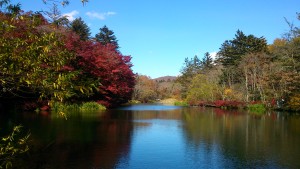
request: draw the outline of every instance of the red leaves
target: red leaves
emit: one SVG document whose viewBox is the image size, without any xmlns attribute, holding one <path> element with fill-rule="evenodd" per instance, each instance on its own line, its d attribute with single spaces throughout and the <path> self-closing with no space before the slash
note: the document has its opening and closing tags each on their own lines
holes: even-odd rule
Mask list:
<svg viewBox="0 0 300 169">
<path fill-rule="evenodd" d="M 190 105 L 203 106 L 219 107 L 234 108 L 244 107 L 246 104 L 244 102 L 236 101 L 221 100 L 217 100 L 212 102 L 203 101 L 199 101 L 196 103 L 189 103 Z"/>
<path fill-rule="evenodd" d="M 214 101 L 214 105 L 217 107 L 221 107 L 234 108 L 242 107 L 246 104 L 242 103 L 244 102 L 234 101 L 218 100 L 216 101 Z"/>
<path fill-rule="evenodd" d="M 115 106 L 127 102 L 131 97 L 134 86 L 134 75 L 131 69 L 131 56 L 124 56 L 117 50 L 116 46 L 110 44 L 102 45 L 101 43 L 90 40 L 82 41 L 78 35 L 67 28 L 54 26 L 46 22 L 42 15 L 28 13 L 19 18 L 11 18 L 7 15 L 0 13 L 0 20 L 5 21 L 1 33 L 0 40 L 5 43 L 3 51 L 7 52 L 6 57 L 1 57 L 1 61 L 10 69 L 5 68 L 6 71 L 1 70 L 0 75 L 7 78 L 7 81 L 15 80 L 12 82 L 20 87 L 23 90 L 16 91 L 22 94 L 25 87 L 26 91 L 25 96 L 39 97 L 43 99 L 56 100 L 67 102 L 74 101 L 85 101 L 90 100 L 102 102 L 107 106 Z M 36 105 L 28 103 L 24 106 L 28 109 L 32 109 Z M 47 109 L 47 107 L 42 108 Z"/>
<path fill-rule="evenodd" d="M 95 78 L 99 78 L 101 85 L 97 87 L 99 88 L 99 92 L 94 95 L 93 99 L 109 107 L 118 105 L 126 102 L 131 99 L 131 95 L 133 91 L 134 85 L 134 75 L 131 69 L 131 56 L 123 56 L 120 52 L 116 50 L 115 46 L 109 44 L 103 45 L 101 43 L 89 41 L 80 41 L 78 36 L 77 36 L 72 33 L 67 37 L 66 47 L 67 49 L 76 53 L 77 62 L 74 66 L 83 71 L 83 74 L 89 74 Z"/>
</svg>

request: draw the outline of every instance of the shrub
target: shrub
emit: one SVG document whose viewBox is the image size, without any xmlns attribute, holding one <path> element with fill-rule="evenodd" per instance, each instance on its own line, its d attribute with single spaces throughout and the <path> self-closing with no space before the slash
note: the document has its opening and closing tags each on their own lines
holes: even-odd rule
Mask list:
<svg viewBox="0 0 300 169">
<path fill-rule="evenodd" d="M 80 107 L 80 111 L 84 112 L 89 111 L 97 111 L 106 110 L 106 107 L 102 105 L 95 102 L 85 102 L 87 103 L 83 103 Z"/>
<path fill-rule="evenodd" d="M 265 112 L 266 110 L 265 105 L 263 104 L 251 104 L 246 107 L 251 111 L 249 112 L 252 112 L 260 114 Z"/>
<path fill-rule="evenodd" d="M 215 100 L 213 104 L 217 107 L 230 108 L 235 108 L 244 107 L 244 103 L 243 102 L 235 101 L 234 101 L 218 100 L 216 102 Z"/>
<path fill-rule="evenodd" d="M 51 111 L 56 113 L 65 112 L 63 113 L 70 112 L 82 112 L 93 111 L 97 111 L 106 110 L 106 107 L 96 102 L 87 102 L 80 104 L 65 104 L 57 102 L 56 102 L 52 105 L 51 110 Z"/>
<path fill-rule="evenodd" d="M 77 104 L 66 104 L 58 102 L 56 102 L 52 104 L 51 109 L 52 112 L 57 112 L 55 113 L 64 112 L 68 112 L 73 111 L 71 112 L 78 111 L 80 110 L 80 106 Z"/>
</svg>

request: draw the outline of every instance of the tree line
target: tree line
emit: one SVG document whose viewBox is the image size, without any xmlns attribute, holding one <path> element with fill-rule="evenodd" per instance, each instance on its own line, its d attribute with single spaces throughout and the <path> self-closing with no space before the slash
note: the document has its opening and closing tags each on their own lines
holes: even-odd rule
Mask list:
<svg viewBox="0 0 300 169">
<path fill-rule="evenodd" d="M 178 83 L 176 83 L 175 79 L 171 80 L 170 78 L 166 77 L 168 79 L 163 79 L 159 80 L 157 79 L 151 79 L 151 77 L 144 75 L 136 74 L 135 79 L 136 77 L 136 84 L 133 93 L 132 98 L 133 102 L 143 102 L 141 103 L 157 102 L 157 101 L 170 98 L 179 99 L 181 98 L 181 85 Z"/>
<path fill-rule="evenodd" d="M 300 110 L 300 29 L 287 21 L 288 25 L 290 29 L 283 37 L 275 39 L 273 43 L 268 45 L 265 37 L 257 37 L 253 35 L 246 35 L 240 29 L 236 32 L 235 37 L 231 40 L 226 40 L 221 46 L 214 61 L 208 52 L 201 61 L 197 56 L 191 59 L 186 58 L 178 81 L 182 86 L 182 98 L 186 100 L 189 104 L 196 105 L 215 105 L 222 104 L 227 105 L 226 101 L 234 106 L 241 104 L 261 103 L 268 107 L 279 108 L 291 110 Z M 297 12 L 298 20 L 300 20 L 300 14 Z"/>
<path fill-rule="evenodd" d="M 91 101 L 95 101 L 109 107 L 119 105 L 130 100 L 134 88 L 135 82 L 134 74 L 131 69 L 132 65 L 130 56 L 125 56 L 118 50 L 119 46 L 113 31 L 106 26 L 100 28 L 95 37 L 91 37 L 89 28 L 80 17 L 71 22 L 66 18 L 61 16 L 56 6 L 47 14 L 52 17 L 47 17 L 44 13 L 31 11 L 27 12 L 22 11 L 20 4 L 14 5 L 7 0 L 0 3 L 0 42 L 1 46 L 0 51 L 0 101 L 2 105 L 13 102 L 24 105 L 29 109 L 38 106 L 36 103 L 44 105 L 50 105 L 54 102 L 71 103 Z"/>
</svg>

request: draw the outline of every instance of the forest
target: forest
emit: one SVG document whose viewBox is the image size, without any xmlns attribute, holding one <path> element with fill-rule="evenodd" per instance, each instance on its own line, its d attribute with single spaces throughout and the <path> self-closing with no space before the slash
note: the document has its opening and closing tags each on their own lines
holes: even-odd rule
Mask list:
<svg viewBox="0 0 300 169">
<path fill-rule="evenodd" d="M 217 55 L 216 60 L 212 60 L 211 56 L 207 52 L 201 61 L 197 56 L 189 60 L 187 58 L 181 71 L 182 75 L 178 80 L 182 85 L 183 89 L 182 93 L 187 102 L 192 105 L 212 105 L 219 106 L 234 107 L 245 104 L 262 104 L 266 107 L 283 109 L 288 110 L 300 110 L 300 29 L 287 21 L 289 28 L 289 32 L 285 33 L 283 37 L 275 39 L 272 44 L 267 44 L 265 37 L 257 37 L 253 35 L 245 35 L 240 29 L 236 32 L 235 37 L 231 40 L 227 40 L 222 44 Z M 300 14 L 296 14 L 300 20 Z"/>
<path fill-rule="evenodd" d="M 41 12 L 23 11 L 20 4 L 13 5 L 8 1 L 1 1 L 0 12 L 0 18 L 1 22 L 0 29 L 0 42 L 1 46 L 0 51 L 0 99 L 1 107 L 9 105 L 21 105 L 24 110 L 34 110 L 41 107 L 45 110 L 47 110 L 56 103 L 69 104 L 69 103 L 96 102 L 108 107 L 113 107 L 127 102 L 131 97 L 135 82 L 134 74 L 131 69 L 132 65 L 131 60 L 131 56 L 124 56 L 118 49 L 119 47 L 114 32 L 106 26 L 100 28 L 98 33 L 93 37 L 90 36 L 90 30 L 86 23 L 80 18 L 70 21 L 66 17 L 62 17 L 56 4 L 49 12 Z"/>
<path fill-rule="evenodd" d="M 13 5 L 6 1 L 1 1 L 1 8 L 0 15 L 1 25 L 0 30 L 1 34 L 0 41 L 1 46 L 0 53 L 0 105 L 20 104 L 26 110 L 34 110 L 38 108 L 49 109 L 56 103 L 66 104 L 88 102 L 96 102 L 107 107 L 115 107 L 130 102 L 153 102 L 171 98 L 189 105 L 235 108 L 258 104 L 266 108 L 300 111 L 300 29 L 293 24 L 286 20 L 289 31 L 284 33 L 282 37 L 276 38 L 272 44 L 268 44 L 264 37 L 257 37 L 251 34 L 247 35 L 241 30 L 237 30 L 233 39 L 225 41 L 221 44 L 215 60 L 208 52 L 201 57 L 186 58 L 180 71 L 180 75 L 175 78 L 159 80 L 150 78 L 146 75 L 134 74 L 132 70 L 131 56 L 125 56 L 119 50 L 118 41 L 112 30 L 105 26 L 99 29 L 99 33 L 92 37 L 88 26 L 80 17 L 70 22 L 66 17 L 62 17 L 56 4 L 50 11 L 42 12 L 23 11 L 20 4 Z M 296 13 L 299 21 L 300 14 Z"/>
<path fill-rule="evenodd" d="M 226 164 L 225 168 L 241 161 L 238 166 L 245 167 L 249 159 L 256 162 L 249 165 L 275 168 L 298 168 L 297 156 L 289 155 L 298 153 L 299 133 L 298 113 L 288 113 L 300 111 L 300 28 L 285 19 L 288 30 L 269 45 L 265 37 L 257 37 L 251 34 L 247 35 L 241 30 L 237 30 L 233 39 L 223 41 L 215 58 L 207 51 L 202 58 L 196 55 L 192 58 L 186 57 L 183 61 L 183 65 L 178 76 L 166 76 L 154 79 L 148 76 L 133 72 L 132 57 L 121 53 L 117 38 L 112 30 L 106 26 L 100 27 L 98 33 L 93 36 L 87 24 L 80 17 L 70 21 L 60 13 L 58 5 L 68 5 L 69 0 L 43 0 L 43 2 L 54 2 L 50 11 L 23 11 L 20 3 L 11 5 L 10 0 L 0 0 L 0 146 L 0 168 L 48 168 L 52 166 L 67 168 L 80 164 L 77 168 L 103 168 L 90 166 L 94 163 L 100 165 L 107 163 L 115 168 L 121 161 L 125 162 L 125 167 L 132 163 L 131 159 L 137 156 L 137 161 L 155 166 L 162 166 L 162 161 L 157 162 L 151 158 L 145 162 L 145 152 L 157 159 L 168 156 L 172 164 L 168 168 L 174 167 L 182 156 L 171 155 L 185 155 L 189 159 L 178 167 L 193 168 L 190 164 L 194 162 L 195 166 L 201 163 L 207 163 L 206 167 L 215 161 Z M 154 108 L 149 104 L 135 105 L 142 103 L 155 103 Z M 135 107 L 142 106 L 142 109 L 125 109 Z M 179 147 L 184 147 L 184 151 L 176 151 Z M 170 145 L 169 135 L 175 144 Z M 89 0 L 80 0 L 84 5 Z M 296 17 L 300 22 L 300 12 Z M 162 105 L 160 104 L 173 104 L 178 106 Z M 110 111 L 100 111 L 110 107 Z M 280 110 L 270 112 L 265 110 Z M 120 107 L 127 104 L 131 106 Z M 183 108 L 179 106 L 191 106 Z"/>
<path fill-rule="evenodd" d="M 219 50 L 215 60 L 207 51 L 201 59 L 197 56 L 185 59 L 182 69 L 180 71 L 181 75 L 167 86 L 156 80 L 146 76 L 140 75 L 137 81 L 137 85 L 134 92 L 134 99 L 145 101 L 154 98 L 165 99 L 171 97 L 185 102 L 189 105 L 221 107 L 226 108 L 243 108 L 256 105 L 261 106 L 265 109 L 275 109 L 299 111 L 300 109 L 300 29 L 293 24 L 286 20 L 289 31 L 283 34 L 283 36 L 274 40 L 273 44 L 267 44 L 267 40 L 263 37 L 257 37 L 251 34 L 247 35 L 240 30 L 237 31 L 233 39 L 224 41 Z M 297 13 L 298 20 L 300 20 L 300 14 Z"/>
</svg>

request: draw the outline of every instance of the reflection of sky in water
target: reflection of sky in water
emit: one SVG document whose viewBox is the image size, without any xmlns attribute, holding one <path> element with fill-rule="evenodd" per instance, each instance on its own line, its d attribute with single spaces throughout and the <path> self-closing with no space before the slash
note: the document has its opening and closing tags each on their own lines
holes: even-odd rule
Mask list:
<svg viewBox="0 0 300 169">
<path fill-rule="evenodd" d="M 126 168 L 130 169 L 149 168 L 161 169 L 168 168 L 176 169 L 187 168 L 212 168 L 233 167 L 229 160 L 224 156 L 220 149 L 220 145 L 216 143 L 209 145 L 203 140 L 199 146 L 194 146 L 185 140 L 187 139 L 182 128 L 182 121 L 174 120 L 155 119 L 151 120 L 147 119 L 148 120 L 135 120 L 134 134 L 132 138 L 131 149 L 129 157 L 126 162 L 122 158 L 117 168 Z"/>
<path fill-rule="evenodd" d="M 182 131 L 178 121 L 174 120 L 138 120 L 150 124 L 146 127 L 140 127 L 138 124 L 135 130 L 133 137 L 131 146 L 130 161 L 126 167 L 127 168 L 163 168 L 167 166 L 170 168 L 178 168 L 178 166 L 184 162 L 184 146 L 182 143 L 183 139 L 181 133 Z"/>
<path fill-rule="evenodd" d="M 288 167 L 288 162 L 280 161 L 281 157 L 276 157 L 272 152 L 282 152 L 276 147 L 268 148 L 269 143 L 279 143 L 282 147 L 282 143 L 279 139 L 274 140 L 273 135 L 268 133 L 276 131 L 273 127 L 274 121 L 269 118 L 260 118 L 262 119 L 253 118 L 245 113 L 227 112 L 220 112 L 216 113 L 212 111 L 203 112 L 198 108 L 167 110 L 163 108 L 164 111 L 160 111 L 161 105 L 154 106 L 152 105 L 141 105 L 143 106 L 131 107 L 134 127 L 131 144 L 131 149 L 127 160 L 121 158 L 116 168 L 126 168 L 130 169 L 149 168 L 161 169 L 168 168 L 176 169 L 187 168 L 284 168 Z M 291 166 L 296 166 L 294 160 Z M 216 109 L 207 109 L 211 111 Z"/>
<path fill-rule="evenodd" d="M 39 145 L 43 148 L 51 144 L 45 153 L 33 156 L 37 158 L 32 160 L 29 163 L 40 165 L 38 163 L 42 158 L 44 166 L 52 166 L 50 168 L 93 168 L 148 169 L 170 168 L 174 169 L 189 168 L 295 168 L 299 168 L 300 164 L 298 159 L 300 155 L 300 132 L 299 128 L 300 120 L 299 116 L 279 115 L 275 113 L 259 116 L 236 111 L 227 111 L 219 109 L 212 109 L 197 107 L 184 107 L 157 105 L 137 105 L 124 107 L 120 109 L 103 112 L 98 116 L 73 116 L 67 119 L 61 118 L 46 117 L 39 115 L 25 114 L 23 121 L 24 129 L 30 129 L 31 135 L 35 145 Z M 1 121 L 0 126 L 1 130 L 6 125 Z M 30 167 L 34 168 L 44 168 L 42 167 Z"/>
</svg>

